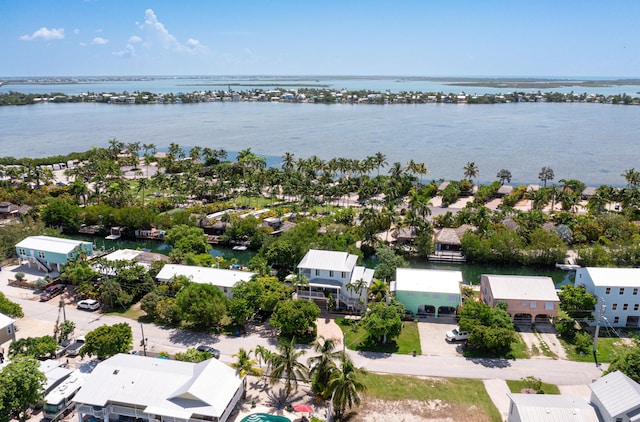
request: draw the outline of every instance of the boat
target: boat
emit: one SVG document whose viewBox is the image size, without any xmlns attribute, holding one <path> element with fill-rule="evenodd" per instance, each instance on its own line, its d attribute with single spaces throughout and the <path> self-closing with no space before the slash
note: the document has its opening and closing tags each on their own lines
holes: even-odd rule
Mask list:
<svg viewBox="0 0 640 422">
<path fill-rule="evenodd" d="M 576 264 L 567 264 L 563 263 L 563 264 L 558 263 L 554 266 L 556 266 L 556 268 L 567 271 L 574 271 L 580 268 L 581 268 L 581 266 Z"/>
<path fill-rule="evenodd" d="M 247 250 L 247 246 L 241 245 L 237 245 L 232 248 L 232 250 L 237 251 L 243 251 Z"/>
</svg>

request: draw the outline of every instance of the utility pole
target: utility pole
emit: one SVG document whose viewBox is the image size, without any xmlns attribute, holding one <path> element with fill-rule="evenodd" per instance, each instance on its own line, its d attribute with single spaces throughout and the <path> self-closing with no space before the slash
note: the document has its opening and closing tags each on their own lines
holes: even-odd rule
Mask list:
<svg viewBox="0 0 640 422">
<path fill-rule="evenodd" d="M 601 297 L 600 306 L 598 310 L 598 314 L 596 320 L 596 326 L 594 335 L 593 346 L 593 353 L 594 359 L 596 366 L 600 366 L 599 365 L 597 358 L 597 343 L 602 315 L 606 307 L 603 297 L 602 299 Z"/>
<path fill-rule="evenodd" d="M 144 335 L 143 324 L 140 324 L 141 327 L 142 339 L 141 343 L 143 347 L 143 352 L 145 357 L 147 356 L 146 352 L 147 340 Z"/>
</svg>

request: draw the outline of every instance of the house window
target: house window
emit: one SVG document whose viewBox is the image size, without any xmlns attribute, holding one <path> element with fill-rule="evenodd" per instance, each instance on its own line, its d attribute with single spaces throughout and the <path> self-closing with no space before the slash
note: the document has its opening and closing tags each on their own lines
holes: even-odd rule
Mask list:
<svg viewBox="0 0 640 422">
<path fill-rule="evenodd" d="M 619 291 L 619 295 L 623 295 L 624 293 L 624 288 L 620 288 Z"/>
<path fill-rule="evenodd" d="M 41 251 L 38 251 L 38 258 L 43 259 L 45 259 L 45 252 Z"/>
<path fill-rule="evenodd" d="M 617 310 L 617 304 L 613 304 L 612 306 L 612 310 L 615 311 Z"/>
<path fill-rule="evenodd" d="M 615 317 L 614 318 L 614 324 L 618 324 L 619 322 L 619 317 L 617 316 Z"/>
<path fill-rule="evenodd" d="M 228 293 L 228 288 L 226 287 L 224 287 L 223 290 L 225 294 Z"/>
<path fill-rule="evenodd" d="M 320 275 L 320 270 L 318 269 L 315 270 L 315 275 L 318 276 Z"/>
<path fill-rule="evenodd" d="M 18 249 L 18 254 L 21 255 L 26 255 L 25 249 L 21 248 Z"/>
<path fill-rule="evenodd" d="M 634 311 L 638 311 L 640 309 L 640 305 L 638 304 L 634 304 Z"/>
<path fill-rule="evenodd" d="M 628 309 L 628 304 L 623 304 L 623 311 L 627 311 Z"/>
<path fill-rule="evenodd" d="M 346 272 L 341 272 L 341 276 L 343 279 L 346 278 Z"/>
<path fill-rule="evenodd" d="M 607 287 L 605 290 L 605 294 L 608 294 L 606 295 L 610 294 L 611 288 Z"/>
<path fill-rule="evenodd" d="M 458 296 L 454 294 L 452 294 L 448 296 L 448 302 L 455 303 L 459 302 L 458 301 Z"/>
<path fill-rule="evenodd" d="M 533 301 L 531 301 L 530 304 L 530 308 L 534 309 L 535 308 L 537 307 L 537 302 Z"/>
<path fill-rule="evenodd" d="M 332 277 L 334 277 L 334 271 L 330 270 L 329 272 L 329 276 Z"/>
<path fill-rule="evenodd" d="M 545 310 L 553 310 L 554 308 L 554 303 L 552 302 L 545 302 Z"/>
<path fill-rule="evenodd" d="M 638 288 L 634 288 L 633 291 L 633 295 L 637 295 L 638 293 Z"/>
<path fill-rule="evenodd" d="M 440 294 L 438 293 L 433 293 L 433 299 L 440 299 Z"/>
<path fill-rule="evenodd" d="M 427 293 L 423 293 L 423 298 L 428 298 L 429 296 L 429 294 Z"/>
<path fill-rule="evenodd" d="M 521 301 L 521 306 L 527 306 L 528 304 L 528 302 L 526 301 Z"/>
</svg>

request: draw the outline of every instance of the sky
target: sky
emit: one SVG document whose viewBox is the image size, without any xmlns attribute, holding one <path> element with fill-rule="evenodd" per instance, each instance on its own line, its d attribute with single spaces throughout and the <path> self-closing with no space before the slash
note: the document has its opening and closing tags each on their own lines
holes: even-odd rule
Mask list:
<svg viewBox="0 0 640 422">
<path fill-rule="evenodd" d="M 375 76 L 489 76 L 640 77 L 640 37 L 637 30 L 640 5 L 639 0 L 537 0 L 533 1 L 515 0 L 405 0 L 315 0 L 206 0 L 0 0 L 0 77 L 44 76 L 195 75 L 352 75 Z"/>
</svg>

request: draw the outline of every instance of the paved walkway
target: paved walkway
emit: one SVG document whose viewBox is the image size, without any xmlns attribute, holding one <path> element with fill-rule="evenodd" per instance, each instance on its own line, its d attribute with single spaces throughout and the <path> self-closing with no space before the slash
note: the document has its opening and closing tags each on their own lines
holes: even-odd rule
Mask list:
<svg viewBox="0 0 640 422">
<path fill-rule="evenodd" d="M 507 421 L 510 407 L 510 401 L 507 394 L 511 392 L 505 380 L 499 379 L 487 379 L 483 380 L 484 386 L 492 401 L 501 414 L 503 420 Z"/>
</svg>

